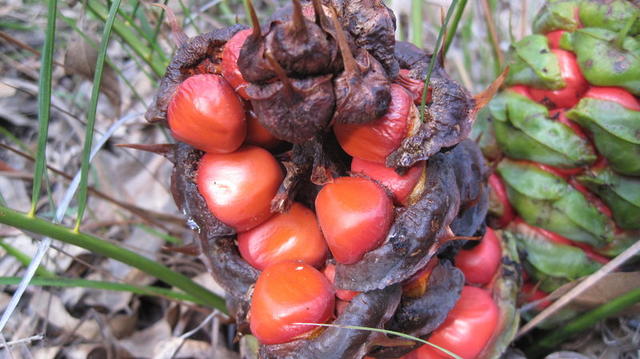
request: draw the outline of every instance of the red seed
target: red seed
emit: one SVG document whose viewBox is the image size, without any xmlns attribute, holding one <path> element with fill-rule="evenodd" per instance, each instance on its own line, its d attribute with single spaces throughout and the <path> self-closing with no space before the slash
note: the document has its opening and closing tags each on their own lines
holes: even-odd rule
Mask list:
<svg viewBox="0 0 640 359">
<path fill-rule="evenodd" d="M 530 91 L 531 96 L 535 101 L 543 103 L 553 108 L 569 108 L 574 106 L 578 102 L 589 86 L 581 71 L 577 62 L 576 56 L 572 53 L 561 49 L 552 49 L 551 51 L 555 54 L 558 60 L 561 75 L 565 83 L 565 87 L 558 90 L 547 90 L 531 88 Z"/>
<path fill-rule="evenodd" d="M 167 115 L 169 126 L 175 138 L 205 152 L 216 153 L 231 153 L 240 147 L 246 136 L 246 125 L 244 109 L 241 102 L 229 85 L 221 76 L 210 74 L 201 74 L 189 77 L 183 82 L 179 86 L 169 105 Z"/>
<path fill-rule="evenodd" d="M 316 267 L 321 267 L 324 263 L 328 250 L 313 211 L 298 203 L 294 203 L 288 212 L 276 214 L 267 221 L 248 231 L 238 234 L 237 238 L 239 251 L 244 259 L 255 268 L 262 270 L 273 264 L 284 261 L 294 261 L 298 260 Z"/>
<path fill-rule="evenodd" d="M 399 175 L 393 168 L 389 168 L 382 164 L 368 161 L 357 158 L 353 158 L 350 170 L 354 173 L 361 173 L 377 181 L 392 192 L 395 203 L 406 205 L 406 201 L 421 178 L 424 172 L 426 162 L 422 161 L 412 167 L 403 175 Z"/>
<path fill-rule="evenodd" d="M 225 45 L 222 54 L 222 67 L 221 72 L 224 78 L 228 81 L 231 86 L 243 99 L 248 100 L 249 98 L 246 92 L 246 87 L 248 86 L 248 82 L 244 79 L 239 69 L 237 62 L 241 49 L 246 39 L 252 34 L 252 29 L 246 29 L 238 32 L 232 37 L 229 40 Z"/>
<path fill-rule="evenodd" d="M 317 327 L 306 325 L 297 325 L 292 323 L 325 323 L 330 319 L 334 311 L 335 303 L 335 294 L 332 286 L 323 274 L 311 266 L 298 262 L 280 262 L 280 263 L 267 267 L 260 275 L 256 283 L 251 302 L 250 317 L 250 325 L 251 331 L 262 344 L 276 344 L 285 343 L 310 332 L 314 331 Z"/>
<path fill-rule="evenodd" d="M 478 245 L 469 250 L 462 250 L 455 256 L 455 265 L 464 273 L 465 277 L 466 283 L 470 284 L 485 285 L 491 282 L 501 262 L 502 252 L 499 241 L 495 233 L 491 228 L 487 228 L 484 236 Z"/>
<path fill-rule="evenodd" d="M 209 209 L 215 216 L 223 222 L 233 227 L 239 232 L 248 230 L 262 223 L 271 217 L 270 204 L 283 178 L 282 170 L 274 157 L 264 149 L 253 146 L 244 146 L 237 151 L 229 154 L 205 154 L 200 161 L 196 179 L 198 190 L 205 199 Z"/>
<path fill-rule="evenodd" d="M 330 250 L 338 263 L 351 264 L 360 260 L 365 253 L 378 247 L 384 240 L 391 225 L 393 217 L 393 207 L 391 199 L 379 185 L 369 179 L 354 177 L 341 177 L 323 187 L 317 196 L 315 203 L 319 223 Z"/>
<path fill-rule="evenodd" d="M 380 163 L 384 163 L 387 156 L 399 147 L 402 141 L 407 135 L 410 129 L 409 117 L 413 104 L 413 100 L 406 90 L 402 86 L 395 84 L 391 84 L 391 102 L 389 106 L 388 111 L 384 116 L 370 123 L 358 125 L 354 124 L 336 124 L 333 126 L 334 132 L 341 146 L 349 155 L 369 161 Z"/>
</svg>

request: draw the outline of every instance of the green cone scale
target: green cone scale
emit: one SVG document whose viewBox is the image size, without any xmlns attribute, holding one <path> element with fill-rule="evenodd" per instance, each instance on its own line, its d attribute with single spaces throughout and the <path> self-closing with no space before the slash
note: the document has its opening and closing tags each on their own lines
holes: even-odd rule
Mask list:
<svg viewBox="0 0 640 359">
<path fill-rule="evenodd" d="M 549 0 L 540 10 L 532 25 L 533 34 L 513 43 L 507 55 L 510 72 L 505 82 L 506 88 L 479 114 L 474 133 L 487 158 L 493 162 L 502 190 L 495 189 L 492 199 L 499 198 L 498 193 L 503 193 L 501 202 L 493 204 L 491 208 L 500 208 L 494 214 L 503 227 L 510 212 L 503 207 L 505 202 L 511 205 L 514 221 L 504 227 L 504 234 L 515 239 L 524 264 L 532 278 L 549 291 L 566 282 L 594 272 L 610 257 L 617 255 L 640 238 L 640 90 L 640 6 L 639 2 L 620 0 Z"/>
</svg>

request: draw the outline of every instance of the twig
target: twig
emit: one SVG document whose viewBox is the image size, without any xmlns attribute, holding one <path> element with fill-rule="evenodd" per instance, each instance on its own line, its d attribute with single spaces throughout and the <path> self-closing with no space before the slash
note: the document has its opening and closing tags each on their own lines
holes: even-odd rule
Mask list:
<svg viewBox="0 0 640 359">
<path fill-rule="evenodd" d="M 607 264 L 591 275 L 551 305 L 541 312 L 524 326 L 520 330 L 516 335 L 516 339 L 522 336 L 555 313 L 560 309 L 573 300 L 608 274 L 638 253 L 640 250 L 640 241 L 637 242 Z"/>
<path fill-rule="evenodd" d="M 490 7 L 487 0 L 481 0 L 480 2 L 482 6 L 484 15 L 488 30 L 489 30 L 490 38 L 498 63 L 500 70 L 503 66 L 504 60 L 504 56 L 500 49 L 499 43 L 499 39 Z"/>
</svg>

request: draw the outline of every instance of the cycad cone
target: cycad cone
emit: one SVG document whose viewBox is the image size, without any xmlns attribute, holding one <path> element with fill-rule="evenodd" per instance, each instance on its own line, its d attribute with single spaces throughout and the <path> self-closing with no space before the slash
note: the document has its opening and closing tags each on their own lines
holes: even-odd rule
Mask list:
<svg viewBox="0 0 640 359">
<path fill-rule="evenodd" d="M 607 258 L 616 255 L 640 238 L 640 60 L 640 8 L 631 1 L 558 0 L 546 2 L 533 22 L 533 34 L 513 44 L 509 52 L 510 73 L 504 89 L 479 115 L 473 135 L 480 143 L 487 158 L 495 164 L 496 175 L 501 179 L 516 217 L 504 230 L 505 234 L 516 238 L 521 251 L 527 253 L 526 268 L 543 291 L 550 291 L 564 283 L 597 270 Z M 508 218 L 508 208 L 496 200 L 493 216 Z M 570 64 L 564 63 L 559 53 L 564 53 Z M 568 74 L 572 63 L 578 73 Z"/>
</svg>

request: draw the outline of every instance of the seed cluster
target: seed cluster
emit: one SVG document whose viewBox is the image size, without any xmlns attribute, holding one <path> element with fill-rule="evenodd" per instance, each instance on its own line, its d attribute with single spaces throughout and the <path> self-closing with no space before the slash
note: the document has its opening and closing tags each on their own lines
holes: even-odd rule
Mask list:
<svg viewBox="0 0 640 359">
<path fill-rule="evenodd" d="M 640 232 L 640 128 L 640 19 L 640 5 L 632 1 L 567 0 L 563 1 L 548 1 L 541 9 L 533 24 L 533 34 L 513 44 L 509 53 L 511 71 L 506 81 L 509 86 L 492 101 L 479 119 L 477 128 L 483 132 L 480 144 L 487 158 L 495 162 L 496 172 L 490 179 L 495 205 L 493 225 L 517 240 L 519 250 L 524 255 L 532 297 L 540 297 L 577 278 L 593 273 L 611 258 L 636 242 Z"/>
<path fill-rule="evenodd" d="M 421 119 L 417 108 L 431 56 L 408 43 L 395 42 L 395 16 L 380 0 L 293 1 L 291 5 L 279 10 L 262 26 L 250 5 L 251 30 L 238 25 L 193 37 L 176 52 L 147 117 L 149 121 L 166 121 L 178 143 L 168 157 L 175 163 L 171 186 L 175 200 L 200 238 L 198 244 L 213 277 L 226 291 L 229 310 L 237 321 L 239 333 L 252 333 L 261 341 L 260 358 L 399 358 L 417 347 L 416 343 L 397 345 L 377 333 L 308 326 L 297 323 L 327 323 L 389 328 L 424 338 L 442 324 L 461 296 L 465 297 L 464 274 L 452 264 L 453 256 L 464 242 L 455 240 L 485 233 L 484 220 L 488 208 L 487 169 L 478 147 L 466 138 L 475 114 L 474 102 L 466 91 L 448 78 L 441 64 L 437 64 L 431 79 L 425 119 Z M 493 267 L 478 285 L 487 284 L 495 275 L 501 255 L 497 249 Z M 479 289 L 492 305 L 496 306 L 490 292 Z M 488 339 L 478 344 L 481 351 Z"/>
</svg>

